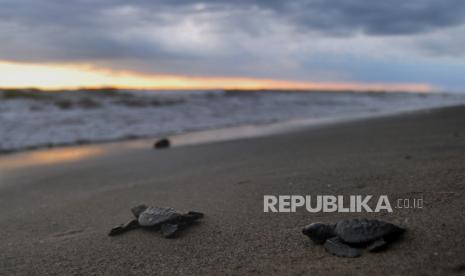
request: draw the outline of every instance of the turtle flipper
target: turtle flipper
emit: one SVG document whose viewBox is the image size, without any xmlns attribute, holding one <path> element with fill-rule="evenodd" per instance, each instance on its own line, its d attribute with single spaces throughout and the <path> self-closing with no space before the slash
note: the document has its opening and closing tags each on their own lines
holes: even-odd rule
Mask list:
<svg viewBox="0 0 465 276">
<path fill-rule="evenodd" d="M 128 222 L 129 223 L 119 225 L 111 229 L 109 233 L 108 234 L 109 236 L 113 236 L 118 235 L 124 233 L 128 231 L 139 227 L 139 224 L 137 219 L 134 219 Z"/>
<path fill-rule="evenodd" d="M 340 238 L 336 237 L 333 238 L 329 239 L 324 243 L 324 245 L 325 249 L 330 253 L 339 257 L 351 257 L 349 258 L 359 257 L 361 254 L 361 250 L 357 248 L 352 247 L 344 243 L 343 242 Z"/>
<path fill-rule="evenodd" d="M 382 238 L 377 240 L 376 240 L 369 244 L 367 248 L 368 251 L 373 252 L 378 252 L 384 250 L 387 246 L 387 242 Z"/>
<path fill-rule="evenodd" d="M 178 224 L 174 224 L 166 223 L 161 225 L 161 229 L 162 235 L 166 238 L 170 238 L 174 237 L 179 230 L 180 229 Z"/>
</svg>

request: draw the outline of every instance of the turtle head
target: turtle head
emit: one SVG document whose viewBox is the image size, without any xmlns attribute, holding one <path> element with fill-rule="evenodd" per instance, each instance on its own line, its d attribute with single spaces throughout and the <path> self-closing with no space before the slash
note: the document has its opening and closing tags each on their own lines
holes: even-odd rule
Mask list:
<svg viewBox="0 0 465 276">
<path fill-rule="evenodd" d="M 190 211 L 186 214 L 194 220 L 200 219 L 203 218 L 204 214 L 199 212 L 194 211 Z"/>
<path fill-rule="evenodd" d="M 318 222 L 317 223 L 313 223 L 308 225 L 303 228 L 302 233 L 307 236 L 314 242 L 318 244 L 322 244 L 323 243 L 328 239 L 337 235 L 334 232 L 334 225 L 330 225 Z"/>
<path fill-rule="evenodd" d="M 132 208 L 131 207 L 131 211 L 135 217 L 135 218 L 139 218 L 140 214 L 146 210 L 148 208 L 145 204 L 141 204 L 141 205 L 136 206 Z"/>
</svg>

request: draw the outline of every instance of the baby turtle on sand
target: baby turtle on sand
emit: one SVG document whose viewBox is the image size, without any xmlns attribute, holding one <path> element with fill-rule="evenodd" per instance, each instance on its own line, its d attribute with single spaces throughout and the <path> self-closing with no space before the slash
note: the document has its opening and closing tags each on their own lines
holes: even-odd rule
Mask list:
<svg viewBox="0 0 465 276">
<path fill-rule="evenodd" d="M 130 230 L 142 227 L 161 231 L 164 237 L 171 238 L 175 236 L 178 232 L 180 230 L 194 223 L 203 217 L 203 214 L 199 212 L 195 212 L 191 211 L 185 214 L 181 214 L 174 209 L 169 207 L 148 207 L 145 205 L 140 205 L 130 209 L 135 218 L 125 224 L 119 225 L 111 229 L 109 236 L 119 235 Z"/>
<path fill-rule="evenodd" d="M 375 219 L 349 219 L 345 220 L 341 220 L 334 224 L 314 223 L 305 226 L 302 232 L 317 244 L 324 244 L 325 249 L 332 254 L 341 257 L 357 257 L 361 255 L 363 248 L 367 248 L 371 252 L 379 251 L 385 248 L 388 243 L 393 241 L 401 236 L 405 229 L 390 223 Z"/>
</svg>

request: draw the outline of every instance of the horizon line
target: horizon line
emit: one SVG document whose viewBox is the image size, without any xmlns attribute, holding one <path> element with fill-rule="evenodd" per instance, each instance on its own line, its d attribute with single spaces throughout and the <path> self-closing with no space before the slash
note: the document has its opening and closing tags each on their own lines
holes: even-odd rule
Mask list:
<svg viewBox="0 0 465 276">
<path fill-rule="evenodd" d="M 97 92 L 110 91 L 122 91 L 126 90 L 139 91 L 196 91 L 200 90 L 205 91 L 239 91 L 243 92 L 252 91 L 267 91 L 271 92 L 275 91 L 292 92 L 336 92 L 371 93 L 419 93 L 417 94 L 427 93 L 448 92 L 434 89 L 428 90 L 413 90 L 391 89 L 386 89 L 378 88 L 380 89 L 333 88 L 295 88 L 291 87 L 287 88 L 283 87 L 276 88 L 266 87 L 261 88 L 221 87 L 216 88 L 208 87 L 203 88 L 201 87 L 194 87 L 190 88 L 186 87 L 177 88 L 173 87 L 150 87 L 146 88 L 136 87 L 126 87 L 104 86 L 82 86 L 74 87 L 52 88 L 47 88 L 30 86 L 20 86 L 16 87 L 0 87 L 0 92 L 4 91 L 29 92 L 61 92 L 84 91 L 93 91 Z"/>
</svg>

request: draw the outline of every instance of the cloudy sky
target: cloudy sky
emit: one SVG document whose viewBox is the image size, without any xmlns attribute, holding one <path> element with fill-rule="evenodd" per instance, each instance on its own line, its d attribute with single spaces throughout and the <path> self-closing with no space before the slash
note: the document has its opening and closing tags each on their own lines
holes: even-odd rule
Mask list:
<svg viewBox="0 0 465 276">
<path fill-rule="evenodd" d="M 187 1 L 175 0 L 0 0 L 0 86 L 46 85 L 48 81 L 66 85 L 65 79 L 81 82 L 83 86 L 97 84 L 121 85 L 139 83 L 140 88 L 182 82 L 182 87 L 208 82 L 213 84 L 268 81 L 278 86 L 321 85 L 376 87 L 380 86 L 465 91 L 465 0 L 397 0 L 383 1 L 361 0 L 228 0 Z"/>
</svg>

